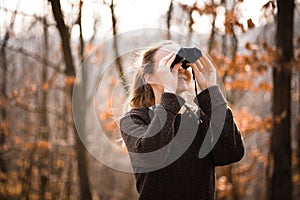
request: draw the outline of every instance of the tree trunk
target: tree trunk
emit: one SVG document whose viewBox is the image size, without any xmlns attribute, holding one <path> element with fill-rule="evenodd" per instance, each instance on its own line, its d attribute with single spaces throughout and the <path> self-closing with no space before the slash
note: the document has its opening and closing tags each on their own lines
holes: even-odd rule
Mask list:
<svg viewBox="0 0 300 200">
<path fill-rule="evenodd" d="M 298 175 L 300 178 L 300 76 L 299 74 L 298 81 L 298 110 L 296 130 L 297 136 L 298 153 L 297 157 L 298 167 Z M 298 193 L 298 198 L 300 198 L 300 179 L 298 179 L 298 183 L 297 183 L 299 187 L 298 186 L 297 195 Z M 299 71 L 298 74 L 300 73 Z"/>
<path fill-rule="evenodd" d="M 48 126 L 47 105 L 47 93 L 48 88 L 42 86 L 41 97 L 41 103 L 42 111 L 40 115 L 40 129 L 41 127 L 40 134 L 42 140 L 47 141 L 49 140 L 48 130 Z M 50 162 L 45 161 L 50 159 L 48 150 L 47 150 L 41 159 L 40 157 L 40 173 L 41 171 L 40 178 L 40 198 L 41 200 L 45 199 L 45 195 L 47 187 L 49 181 L 49 177 L 44 172 L 49 170 L 47 167 Z M 44 33 L 44 53 L 43 57 L 47 60 L 48 60 L 49 47 L 48 40 L 48 29 L 47 24 L 46 17 L 44 17 L 43 25 Z M 47 64 L 46 62 L 42 68 L 42 85 L 44 86 L 47 80 L 48 73 L 47 68 Z"/>
<path fill-rule="evenodd" d="M 112 0 L 110 5 L 112 24 L 114 40 L 113 41 L 114 49 L 116 58 L 116 62 L 119 73 L 120 79 L 121 79 L 121 83 L 123 87 L 125 94 L 128 95 L 129 93 L 129 87 L 127 84 L 127 82 L 124 75 L 124 70 L 123 70 L 121 58 L 120 58 L 118 50 L 118 41 L 116 40 L 117 38 L 117 21 L 114 10 L 114 0 Z"/>
<path fill-rule="evenodd" d="M 6 141 L 6 135 L 8 134 L 7 129 L 7 111 L 5 106 L 4 105 L 0 105 L 1 112 L 0 133 L 0 172 L 4 174 L 8 173 L 7 172 L 7 165 L 2 148 Z M 8 40 L 9 40 L 9 32 L 7 31 L 5 35 L 4 41 L 1 48 L 1 59 L 2 69 L 1 98 L 0 100 L 6 103 L 7 99 L 7 94 L 6 90 L 7 84 L 7 63 L 6 52 L 5 48 Z M 5 179 L 1 177 L 0 180 L 0 184 L 2 185 L 6 185 L 6 181 Z M 1 193 L 0 194 L 0 199 L 6 199 Z"/>
<path fill-rule="evenodd" d="M 277 66 L 273 69 L 273 83 L 274 87 L 273 92 L 273 120 L 274 118 L 271 140 L 271 151 L 273 155 L 274 164 L 271 185 L 271 190 L 269 199 L 274 200 L 292 200 L 291 162 L 291 97 L 290 93 L 291 89 L 291 70 L 287 65 L 293 56 L 293 22 L 294 0 L 286 0 L 288 1 L 279 0 L 278 3 L 277 30 L 276 41 L 278 49 L 283 52 L 282 53 Z"/>
<path fill-rule="evenodd" d="M 171 0 L 170 3 L 169 8 L 167 14 L 167 25 L 168 35 L 167 37 L 169 37 L 166 39 L 170 40 L 171 38 L 170 30 L 171 22 L 172 15 L 173 5 L 173 0 Z"/>
<path fill-rule="evenodd" d="M 61 9 L 60 0 L 48 0 L 51 2 L 53 14 L 61 37 L 64 56 L 66 66 L 65 75 L 75 79 L 75 67 L 74 67 L 72 55 L 70 43 L 70 35 L 68 29 L 64 21 Z M 75 125 L 73 122 L 73 129 L 76 142 L 75 147 L 76 152 L 77 156 L 78 170 L 80 186 L 81 199 L 87 200 L 91 200 L 92 196 L 90 190 L 90 186 L 87 168 L 86 150 L 76 131 Z M 68 87 L 70 97 L 72 97 L 72 91 L 73 91 L 71 86 Z"/>
<path fill-rule="evenodd" d="M 218 15 L 214 14 L 213 16 L 212 27 L 210 35 L 208 42 L 208 53 L 210 54 L 214 47 L 213 44 L 214 46 L 215 36 L 215 32 L 216 34 L 215 30 L 216 16 Z M 212 0 L 212 4 L 213 3 L 215 2 Z"/>
<path fill-rule="evenodd" d="M 69 29 L 66 25 L 64 21 L 62 12 L 61 7 L 60 0 L 48 0 L 51 2 L 52 10 L 55 20 L 57 24 L 56 25 L 60 35 L 62 44 L 63 54 L 66 67 L 65 72 L 67 76 L 75 76 L 75 70 L 73 62 L 72 53 L 70 43 L 70 38 Z"/>
</svg>

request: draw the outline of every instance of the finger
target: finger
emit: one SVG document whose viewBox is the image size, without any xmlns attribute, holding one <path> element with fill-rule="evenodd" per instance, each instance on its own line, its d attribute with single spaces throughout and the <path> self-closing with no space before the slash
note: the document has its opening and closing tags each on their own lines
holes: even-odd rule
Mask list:
<svg viewBox="0 0 300 200">
<path fill-rule="evenodd" d="M 198 69 L 202 71 L 203 69 L 204 71 L 204 66 L 202 62 L 201 62 L 199 58 L 195 63 L 197 64 L 195 65 L 199 68 Z"/>
<path fill-rule="evenodd" d="M 175 53 L 172 53 L 170 59 L 169 57 L 168 63 L 172 63 L 175 59 L 176 55 Z"/>
<path fill-rule="evenodd" d="M 194 73 L 197 79 L 197 76 L 199 76 L 200 72 L 198 68 L 195 64 L 191 63 L 186 64 L 191 67 L 194 72 Z"/>
<path fill-rule="evenodd" d="M 201 57 L 201 58 L 196 61 L 197 66 L 198 66 L 200 71 L 204 73 L 215 71 L 215 69 L 213 65 L 211 65 L 213 64 L 207 61 L 209 60 L 205 60 L 205 59 Z"/>
<path fill-rule="evenodd" d="M 204 63 L 204 64 L 209 65 L 210 63 L 210 61 L 206 55 L 204 55 L 198 59 Z"/>
<path fill-rule="evenodd" d="M 159 64 L 162 65 L 166 65 L 167 62 L 173 57 L 174 53 L 169 53 L 171 54 L 168 54 L 159 61 Z"/>
<path fill-rule="evenodd" d="M 171 53 L 161 59 L 159 63 L 159 65 L 157 71 L 161 71 L 166 69 L 166 65 L 168 67 L 170 67 L 171 63 L 170 65 L 167 64 L 171 62 L 172 63 L 175 58 L 176 57 L 175 55 L 177 54 L 173 53 Z M 174 56 L 174 59 L 173 58 Z"/>
<path fill-rule="evenodd" d="M 207 56 L 204 55 L 199 59 L 202 64 L 203 65 L 204 65 L 206 69 L 210 71 L 215 70 L 214 64 L 212 62 Z"/>
<path fill-rule="evenodd" d="M 166 64 L 166 65 L 169 69 L 171 65 L 175 59 L 176 55 L 175 53 L 174 53 L 171 58 L 170 58 Z M 174 67 L 175 67 L 175 66 L 174 65 Z M 177 69 L 177 71 L 178 71 L 178 70 Z"/>
<path fill-rule="evenodd" d="M 199 78 L 197 80 L 198 85 L 202 91 L 203 90 L 206 88 L 207 88 L 207 84 L 205 80 L 205 76 L 201 73 L 199 73 Z"/>
<path fill-rule="evenodd" d="M 203 74 L 198 68 L 195 64 L 191 63 L 189 63 L 188 66 L 190 66 L 193 70 L 198 84 L 201 89 L 203 89 L 204 88 L 206 84 L 205 80 L 205 76 Z"/>
<path fill-rule="evenodd" d="M 173 58 L 174 57 L 175 59 L 175 53 L 173 52 L 169 54 L 168 54 L 164 57 L 161 59 L 167 62 Z"/>
<path fill-rule="evenodd" d="M 176 64 L 175 64 L 172 70 L 172 72 L 178 73 L 179 70 L 182 64 L 181 62 Z"/>
<path fill-rule="evenodd" d="M 202 69 L 207 68 L 208 64 L 209 65 L 205 59 L 203 58 L 205 57 L 202 57 L 198 60 L 199 62 L 203 67 Z"/>
</svg>

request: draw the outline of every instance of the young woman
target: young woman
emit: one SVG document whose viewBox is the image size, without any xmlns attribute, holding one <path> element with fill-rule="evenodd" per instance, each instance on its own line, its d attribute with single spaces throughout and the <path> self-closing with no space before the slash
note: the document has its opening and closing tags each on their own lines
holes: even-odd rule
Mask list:
<svg viewBox="0 0 300 200">
<path fill-rule="evenodd" d="M 244 147 L 242 137 L 234 121 L 231 110 L 227 106 L 226 100 L 221 93 L 216 80 L 216 70 L 213 64 L 204 54 L 194 63 L 187 64 L 193 70 L 198 86 L 202 91 L 194 97 L 198 109 L 195 113 L 185 104 L 185 100 L 180 95 L 189 89 L 192 77 L 191 70 L 182 68 L 180 63 L 169 69 L 180 47 L 177 43 L 167 41 L 155 47 L 150 49 L 143 54 L 141 66 L 136 73 L 133 84 L 130 104 L 131 110 L 120 119 L 120 126 L 123 138 L 129 153 L 136 180 L 136 187 L 139 194 L 139 199 L 146 200 L 215 200 L 215 167 L 239 161 L 244 156 Z"/>
</svg>

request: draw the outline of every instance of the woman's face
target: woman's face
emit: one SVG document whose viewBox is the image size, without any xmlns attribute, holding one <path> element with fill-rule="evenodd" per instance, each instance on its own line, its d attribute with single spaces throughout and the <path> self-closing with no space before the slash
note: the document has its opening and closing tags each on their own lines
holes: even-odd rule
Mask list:
<svg viewBox="0 0 300 200">
<path fill-rule="evenodd" d="M 178 73 L 178 81 L 176 93 L 179 94 L 183 92 L 188 90 L 190 86 L 191 76 L 191 71 L 187 69 L 180 67 Z M 173 52 L 178 52 L 178 51 L 181 47 L 180 45 L 176 43 L 172 43 L 172 44 L 165 45 L 160 48 L 156 53 L 153 58 L 155 63 L 159 63 L 162 58 Z"/>
</svg>

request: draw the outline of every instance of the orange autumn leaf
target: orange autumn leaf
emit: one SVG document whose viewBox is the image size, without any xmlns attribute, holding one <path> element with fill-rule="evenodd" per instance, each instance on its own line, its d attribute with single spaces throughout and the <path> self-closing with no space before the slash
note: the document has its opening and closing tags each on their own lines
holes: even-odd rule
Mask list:
<svg viewBox="0 0 300 200">
<path fill-rule="evenodd" d="M 256 26 L 255 25 L 252 20 L 253 19 L 248 19 L 247 21 L 248 29 L 252 29 Z"/>
<path fill-rule="evenodd" d="M 203 13 L 208 14 L 214 14 L 215 16 L 216 12 L 216 6 L 214 5 L 209 4 L 205 4 L 205 6 L 203 10 Z"/>
<path fill-rule="evenodd" d="M 234 15 L 232 11 L 229 11 L 226 13 L 224 25 L 225 27 L 225 31 L 227 35 L 230 35 L 232 32 L 233 27 L 232 27 L 235 21 L 235 19 Z"/>
<path fill-rule="evenodd" d="M 110 111 L 106 111 L 108 112 L 102 112 L 99 117 L 100 120 L 103 121 L 107 120 L 113 116 L 112 112 Z"/>
<path fill-rule="evenodd" d="M 66 87 L 67 86 L 73 86 L 75 80 L 74 76 L 66 76 L 64 82 Z"/>
<path fill-rule="evenodd" d="M 239 110 L 234 112 L 234 116 L 236 120 L 236 122 L 240 130 L 243 134 L 247 134 L 259 129 L 260 125 L 261 124 L 263 120 L 258 116 L 252 113 L 250 113 L 246 107 L 243 107 Z"/>
<path fill-rule="evenodd" d="M 7 134 L 9 130 L 9 123 L 6 121 L 2 121 L 1 123 L 0 121 L 0 126 L 4 134 Z"/>
<path fill-rule="evenodd" d="M 117 126 L 115 122 L 108 122 L 110 123 L 106 123 L 104 126 L 105 130 L 111 132 L 115 130 L 116 127 L 117 129 Z"/>
<path fill-rule="evenodd" d="M 252 48 L 251 49 L 251 45 L 248 41 L 245 46 L 245 47 L 247 50 L 251 50 Z"/>
<path fill-rule="evenodd" d="M 101 121 L 105 121 L 107 119 L 107 115 L 104 111 L 104 113 L 101 113 L 99 117 L 99 118 Z"/>
<path fill-rule="evenodd" d="M 269 1 L 261 7 L 263 8 L 261 9 L 265 10 L 269 8 L 270 7 L 273 9 L 277 8 L 276 7 L 275 2 L 271 0 Z"/>
<path fill-rule="evenodd" d="M 45 82 L 42 87 L 44 91 L 47 91 L 49 89 L 50 85 L 48 82 Z"/>
<path fill-rule="evenodd" d="M 14 97 L 18 97 L 19 95 L 19 94 L 18 90 L 14 89 L 16 90 L 13 90 L 12 95 Z"/>
<path fill-rule="evenodd" d="M 272 87 L 273 88 L 271 84 L 264 82 L 259 84 L 259 88 L 263 91 L 268 92 L 272 91 Z"/>
<path fill-rule="evenodd" d="M 59 158 L 56 162 L 56 166 L 59 168 L 63 168 L 65 165 L 65 164 L 64 160 L 60 159 Z"/>
<path fill-rule="evenodd" d="M 37 86 L 36 84 L 31 84 L 31 86 L 30 87 L 32 92 L 36 92 L 38 87 Z"/>
<path fill-rule="evenodd" d="M 274 116 L 274 123 L 278 124 L 282 122 L 281 121 L 287 116 L 287 111 L 285 110 L 279 114 Z"/>
<path fill-rule="evenodd" d="M 86 53 L 89 54 L 93 51 L 93 45 L 91 44 L 87 44 L 85 48 L 86 49 Z"/>
<path fill-rule="evenodd" d="M 232 11 L 228 11 L 226 14 L 225 23 L 230 23 L 231 21 L 231 24 L 234 20 L 235 19 L 234 14 Z"/>
<path fill-rule="evenodd" d="M 73 159 L 77 158 L 76 157 L 76 153 L 74 149 L 71 151 L 70 150 L 69 156 Z"/>
<path fill-rule="evenodd" d="M 48 141 L 42 140 L 37 143 L 37 147 L 41 149 L 50 149 L 51 147 L 50 143 Z"/>
<path fill-rule="evenodd" d="M 258 158 L 261 154 L 260 150 L 257 148 L 255 148 L 251 150 L 250 152 L 250 156 L 253 160 L 254 159 Z"/>
</svg>

